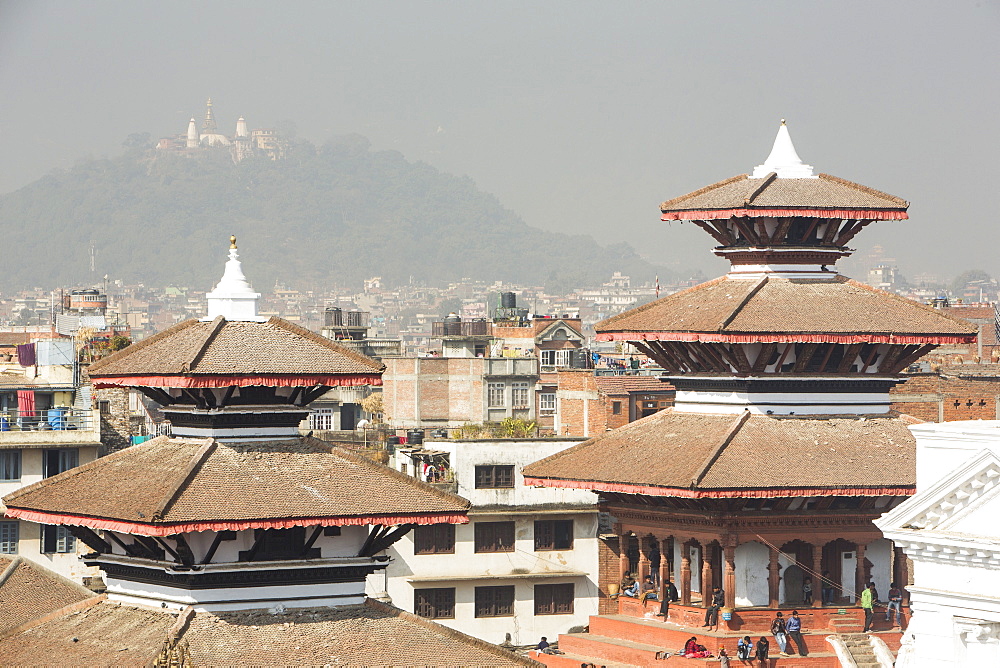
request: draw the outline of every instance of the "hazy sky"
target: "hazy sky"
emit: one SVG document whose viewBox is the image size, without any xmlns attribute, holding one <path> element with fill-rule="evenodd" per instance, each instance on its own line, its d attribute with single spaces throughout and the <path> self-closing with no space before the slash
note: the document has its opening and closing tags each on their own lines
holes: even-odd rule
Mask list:
<svg viewBox="0 0 1000 668">
<path fill-rule="evenodd" d="M 0 192 L 8 192 L 85 156 L 114 156 L 129 133 L 150 132 L 154 138 L 183 132 L 190 116 L 203 117 L 205 98 L 212 96 L 221 129 L 230 134 L 240 114 L 255 128 L 294 121 L 299 137 L 316 142 L 357 131 L 380 149 L 393 149 L 449 172 L 469 176 L 536 227 L 630 242 L 645 256 L 662 264 L 720 270 L 710 259 L 711 238 L 691 225 L 659 223 L 659 202 L 750 169 L 766 158 L 780 118 L 787 118 L 800 157 L 820 170 L 910 199 L 911 221 L 875 224 L 854 240 L 861 255 L 880 242 L 908 277 L 923 272 L 947 276 L 975 266 L 1000 275 L 996 254 L 1000 235 L 995 207 L 1000 115 L 1000 6 L 995 2 L 800 2 L 418 2 L 65 2 L 0 0 Z"/>
</svg>

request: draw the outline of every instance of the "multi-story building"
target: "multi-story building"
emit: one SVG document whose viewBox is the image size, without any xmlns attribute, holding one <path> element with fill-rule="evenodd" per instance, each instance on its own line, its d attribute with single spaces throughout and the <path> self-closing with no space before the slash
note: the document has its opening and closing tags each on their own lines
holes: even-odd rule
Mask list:
<svg viewBox="0 0 1000 668">
<path fill-rule="evenodd" d="M 369 577 L 369 593 L 387 592 L 394 605 L 490 642 L 523 645 L 587 624 L 588 616 L 598 611 L 598 591 L 595 571 L 598 559 L 598 515 L 595 496 L 582 490 L 534 488 L 523 486 L 522 466 L 574 446 L 580 439 L 429 440 L 421 448 L 397 450 L 394 466 L 407 474 L 433 481 L 471 501 L 470 524 L 420 527 L 387 550 L 389 565 L 385 573 Z"/>
</svg>

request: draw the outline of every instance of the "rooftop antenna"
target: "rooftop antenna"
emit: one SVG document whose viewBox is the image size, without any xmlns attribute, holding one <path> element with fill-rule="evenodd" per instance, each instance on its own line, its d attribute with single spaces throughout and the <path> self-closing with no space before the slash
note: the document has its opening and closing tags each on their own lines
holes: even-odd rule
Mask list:
<svg viewBox="0 0 1000 668">
<path fill-rule="evenodd" d="M 96 255 L 97 253 L 95 244 L 92 239 L 89 246 L 90 270 L 92 277 L 96 272 L 95 265 Z"/>
</svg>

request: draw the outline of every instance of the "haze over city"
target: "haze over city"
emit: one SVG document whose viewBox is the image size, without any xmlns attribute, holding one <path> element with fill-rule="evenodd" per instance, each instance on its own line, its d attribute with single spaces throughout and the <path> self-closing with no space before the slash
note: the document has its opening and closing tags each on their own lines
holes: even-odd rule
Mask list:
<svg viewBox="0 0 1000 668">
<path fill-rule="evenodd" d="M 980 209 L 995 177 L 997 89 L 999 5 L 969 2 L 709 3 L 363 3 L 64 3 L 7 1 L 0 4 L 0 84 L 6 95 L 0 114 L 0 192 L 9 192 L 89 156 L 116 156 L 128 134 L 149 132 L 153 138 L 183 132 L 188 118 L 203 115 L 205 97 L 212 96 L 220 123 L 231 124 L 241 114 L 255 125 L 279 127 L 314 142 L 352 133 L 448 172 L 468 176 L 536 228 L 593 235 L 599 242 L 627 241 L 657 265 L 718 271 L 699 229 L 658 222 L 657 203 L 723 178 L 748 171 L 765 159 L 780 119 L 786 117 L 801 158 L 820 171 L 871 184 L 912 201 L 909 221 L 878 226 L 856 242 L 860 255 L 880 243 L 906 274 L 931 273 L 946 278 L 972 266 L 996 273 L 993 251 L 1000 234 Z"/>
</svg>

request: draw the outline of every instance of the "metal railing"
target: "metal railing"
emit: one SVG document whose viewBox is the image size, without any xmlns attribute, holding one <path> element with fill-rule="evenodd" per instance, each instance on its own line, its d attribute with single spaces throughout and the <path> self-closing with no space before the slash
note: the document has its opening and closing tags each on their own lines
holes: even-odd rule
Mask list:
<svg viewBox="0 0 1000 668">
<path fill-rule="evenodd" d="M 0 412 L 0 432 L 15 431 L 59 431 L 80 430 L 91 431 L 95 430 L 93 411 L 67 407 L 54 408 L 31 411 L 23 411 L 17 410 Z"/>
<path fill-rule="evenodd" d="M 488 336 L 492 333 L 489 321 L 482 319 L 477 320 L 455 321 L 437 321 L 432 323 L 432 336 L 436 337 L 445 336 Z"/>
</svg>

